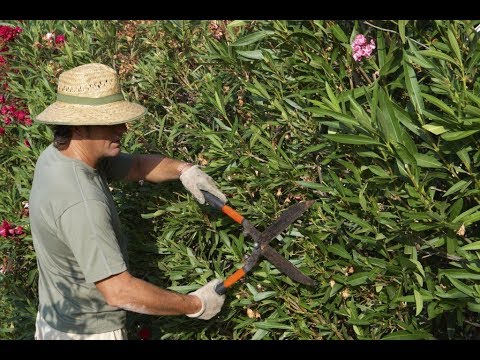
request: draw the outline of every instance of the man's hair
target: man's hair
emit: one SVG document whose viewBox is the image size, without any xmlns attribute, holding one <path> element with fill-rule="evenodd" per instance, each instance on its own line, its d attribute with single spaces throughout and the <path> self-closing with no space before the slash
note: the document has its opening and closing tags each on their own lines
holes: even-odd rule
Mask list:
<svg viewBox="0 0 480 360">
<path fill-rule="evenodd" d="M 71 126 L 67 125 L 55 125 L 53 130 L 54 132 L 54 136 L 53 143 L 54 147 L 58 149 L 59 150 L 63 150 L 67 148 L 70 142 L 72 135 L 72 130 Z"/>
</svg>

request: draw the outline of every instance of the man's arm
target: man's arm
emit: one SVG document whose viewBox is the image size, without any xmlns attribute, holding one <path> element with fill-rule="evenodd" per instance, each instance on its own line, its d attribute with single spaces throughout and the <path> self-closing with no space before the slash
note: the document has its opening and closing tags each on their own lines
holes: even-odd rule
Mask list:
<svg viewBox="0 0 480 360">
<path fill-rule="evenodd" d="M 130 275 L 127 271 L 125 271 L 94 283 L 106 299 L 109 305 L 140 313 L 154 315 L 177 315 L 184 314 L 190 317 L 204 320 L 208 320 L 215 316 L 221 309 L 225 300 L 225 295 L 219 295 L 215 290 L 216 286 L 223 281 L 217 279 L 213 280 L 195 291 L 186 295 L 163 289 Z"/>
<path fill-rule="evenodd" d="M 159 155 L 150 154 L 148 155 L 133 155 L 131 167 L 127 176 L 127 180 L 135 181 L 144 180 L 155 183 L 166 181 L 179 179 L 187 190 L 195 197 L 200 204 L 205 204 L 205 199 L 201 191 L 207 191 L 220 199 L 224 203 L 228 202 L 225 195 L 220 191 L 212 178 L 195 165 Z"/>
<path fill-rule="evenodd" d="M 192 164 L 169 158 L 165 156 L 152 154 L 145 154 L 143 155 L 133 155 L 132 165 L 127 176 L 127 180 L 136 181 L 143 180 L 155 183 L 166 181 L 179 179 L 182 171 Z"/>
<path fill-rule="evenodd" d="M 95 283 L 96 286 L 103 295 L 109 305 L 121 308 L 126 310 L 145 314 L 156 315 L 169 315 L 192 314 L 198 312 L 202 307 L 202 302 L 198 297 L 190 295 L 182 294 L 163 289 L 150 283 L 134 277 L 126 271 L 109 277 Z"/>
</svg>

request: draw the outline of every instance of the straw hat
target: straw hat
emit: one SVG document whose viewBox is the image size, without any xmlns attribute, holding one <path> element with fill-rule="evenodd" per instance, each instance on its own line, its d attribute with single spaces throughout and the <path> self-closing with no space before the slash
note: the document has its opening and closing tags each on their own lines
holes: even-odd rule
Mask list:
<svg viewBox="0 0 480 360">
<path fill-rule="evenodd" d="M 128 122 L 143 116 L 147 111 L 145 107 L 125 100 L 121 92 L 117 74 L 113 69 L 105 65 L 97 63 L 91 63 L 76 67 L 60 74 L 58 83 L 57 100 L 37 116 L 35 120 L 43 123 L 63 125 L 113 125 Z"/>
</svg>

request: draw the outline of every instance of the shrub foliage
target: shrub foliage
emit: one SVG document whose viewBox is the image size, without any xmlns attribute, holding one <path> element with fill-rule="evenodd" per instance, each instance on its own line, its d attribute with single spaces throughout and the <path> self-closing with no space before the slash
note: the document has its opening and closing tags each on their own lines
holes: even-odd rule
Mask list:
<svg viewBox="0 0 480 360">
<path fill-rule="evenodd" d="M 0 235 L 0 338 L 32 339 L 37 302 L 35 258 L 29 229 L 27 201 L 36 158 L 53 138 L 49 127 L 29 121 L 55 99 L 57 77 L 61 71 L 89 62 L 102 62 L 118 70 L 126 99 L 143 104 L 150 111 L 144 120 L 132 124 L 123 141 L 128 152 L 159 153 L 201 165 L 217 182 L 235 208 L 262 230 L 294 202 L 312 199 L 316 202 L 288 231 L 274 239 L 270 245 L 319 283 L 313 288 L 294 283 L 265 260 L 245 279 L 228 290 L 225 306 L 216 318 L 208 322 L 181 317 L 147 316 L 128 313 L 130 338 L 138 338 L 137 329 L 148 326 L 154 339 L 469 339 L 478 336 L 480 304 L 480 174 L 480 90 L 478 81 L 479 33 L 474 29 L 480 21 L 415 20 L 209 21 L 44 20 L 1 23 L 0 40 L 0 133 L 0 219 L 4 221 Z M 132 274 L 164 287 L 186 293 L 217 277 L 224 278 L 241 266 L 245 255 L 252 251 L 252 243 L 237 224 L 207 206 L 200 206 L 177 182 L 165 184 L 113 184 L 113 193 L 130 240 Z M 376 45 L 370 56 L 354 60 L 352 44 L 359 33 Z"/>
</svg>

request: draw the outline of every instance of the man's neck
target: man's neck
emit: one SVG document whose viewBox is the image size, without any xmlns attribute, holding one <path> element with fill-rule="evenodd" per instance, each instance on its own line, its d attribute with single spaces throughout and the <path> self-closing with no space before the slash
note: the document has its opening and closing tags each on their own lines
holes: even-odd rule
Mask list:
<svg viewBox="0 0 480 360">
<path fill-rule="evenodd" d="M 85 145 L 86 141 L 84 140 L 76 140 L 72 139 L 67 149 L 61 150 L 61 153 L 66 156 L 71 158 L 80 160 L 92 168 L 96 168 L 99 159 L 93 156 L 90 150 L 89 152 Z"/>
</svg>

